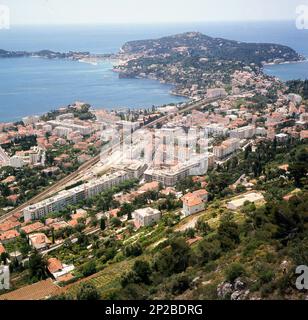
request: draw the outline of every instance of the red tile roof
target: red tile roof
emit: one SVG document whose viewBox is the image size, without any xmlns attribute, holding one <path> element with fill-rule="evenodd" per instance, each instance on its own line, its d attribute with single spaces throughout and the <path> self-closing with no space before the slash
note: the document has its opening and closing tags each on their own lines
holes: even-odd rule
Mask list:
<svg viewBox="0 0 308 320">
<path fill-rule="evenodd" d="M 0 243 L 0 255 L 3 253 L 7 252 L 6 251 L 3 245 Z"/>
<path fill-rule="evenodd" d="M 44 224 L 40 222 L 38 222 L 22 227 L 21 230 L 22 230 L 27 234 L 29 234 L 36 231 L 40 230 L 44 228 Z"/>
<path fill-rule="evenodd" d="M 5 232 L 9 230 L 13 229 L 21 225 L 21 223 L 17 221 L 15 221 L 7 220 L 7 221 L 1 224 L 0 227 L 0 232 Z"/>
<path fill-rule="evenodd" d="M 0 236 L 0 241 L 10 240 L 15 238 L 19 236 L 20 236 L 19 232 L 18 232 L 15 230 L 11 230 L 7 231 L 1 235 Z"/>
<path fill-rule="evenodd" d="M 62 270 L 63 269 L 63 265 L 62 265 L 61 261 L 56 258 L 50 258 L 50 260 L 49 258 L 47 262 L 48 264 L 48 270 L 52 273 L 54 273 Z"/>
<path fill-rule="evenodd" d="M 43 300 L 57 293 L 61 290 L 57 285 L 55 285 L 51 279 L 46 279 L 48 280 L 41 281 L 36 283 L 19 289 L 0 296 L 0 300 Z"/>
</svg>

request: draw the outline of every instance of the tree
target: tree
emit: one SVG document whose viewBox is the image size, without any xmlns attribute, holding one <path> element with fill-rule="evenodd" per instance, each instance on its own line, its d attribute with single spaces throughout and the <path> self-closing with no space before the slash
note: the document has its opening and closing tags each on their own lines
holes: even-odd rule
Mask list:
<svg viewBox="0 0 308 320">
<path fill-rule="evenodd" d="M 106 221 L 103 217 L 100 221 L 100 228 L 103 232 L 106 228 Z"/>
<path fill-rule="evenodd" d="M 134 208 L 132 204 L 128 203 L 124 203 L 121 207 L 119 212 L 118 215 L 120 217 L 126 215 L 130 215 L 131 217 L 131 215 L 134 210 Z"/>
<path fill-rule="evenodd" d="M 100 295 L 98 291 L 95 286 L 89 283 L 83 283 L 78 290 L 77 295 L 76 293 L 77 300 L 98 300 L 100 299 Z"/>
<path fill-rule="evenodd" d="M 88 262 L 82 266 L 81 271 L 81 272 L 83 275 L 83 276 L 87 277 L 95 273 L 96 273 L 96 265 L 94 261 L 90 261 Z"/>
<path fill-rule="evenodd" d="M 143 260 L 137 260 L 134 265 L 133 267 L 133 271 L 135 274 L 138 280 L 138 282 L 148 284 L 150 283 L 150 278 L 151 270 L 150 266 L 148 262 Z"/>
<path fill-rule="evenodd" d="M 35 281 L 47 279 L 47 263 L 45 259 L 36 251 L 35 251 L 30 255 L 29 260 L 29 275 L 31 279 Z"/>
<path fill-rule="evenodd" d="M 164 249 L 154 257 L 154 269 L 160 273 L 166 276 L 170 276 L 174 273 L 180 273 L 186 270 L 188 263 L 190 255 L 190 249 L 188 245 L 183 237 L 178 237 L 170 241 L 170 246 Z"/>
<path fill-rule="evenodd" d="M 2 252 L 0 256 L 0 261 L 2 261 L 5 266 L 7 262 L 8 257 L 9 259 L 9 254 L 6 252 Z"/>
<path fill-rule="evenodd" d="M 307 172 L 307 166 L 306 164 L 297 162 L 298 163 L 293 163 L 289 165 L 289 171 L 291 176 L 293 177 L 294 181 L 296 187 L 301 187 L 302 185 L 301 179 L 306 176 Z"/>
<path fill-rule="evenodd" d="M 136 257 L 141 255 L 143 251 L 141 245 L 138 243 L 134 244 L 128 246 L 124 248 L 124 254 L 128 257 L 132 256 Z"/>
<path fill-rule="evenodd" d="M 122 223 L 121 220 L 115 217 L 113 217 L 110 221 L 110 222 L 114 227 L 118 227 L 121 226 Z"/>
<path fill-rule="evenodd" d="M 121 280 L 121 284 L 123 288 L 127 287 L 130 284 L 138 284 L 140 283 L 149 284 L 151 283 L 150 278 L 151 270 L 150 266 L 148 262 L 143 260 L 137 260 L 134 264 L 132 270 L 124 275 Z"/>
<path fill-rule="evenodd" d="M 224 250 L 228 250 L 234 248 L 236 244 L 240 243 L 239 233 L 239 229 L 236 223 L 228 221 L 222 221 L 218 229 L 218 239 L 220 240 L 222 249 Z"/>
</svg>

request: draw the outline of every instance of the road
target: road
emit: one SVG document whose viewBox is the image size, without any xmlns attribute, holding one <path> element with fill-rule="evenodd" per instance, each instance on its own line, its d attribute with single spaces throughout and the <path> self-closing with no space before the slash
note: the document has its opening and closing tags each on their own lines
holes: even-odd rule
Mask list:
<svg viewBox="0 0 308 320">
<path fill-rule="evenodd" d="M 18 207 L 0 217 L 0 223 L 4 221 L 12 216 L 17 213 L 22 211 L 25 208 L 30 205 L 41 201 L 45 199 L 62 190 L 63 190 L 64 186 L 75 179 L 80 175 L 84 173 L 100 161 L 101 157 L 106 157 L 112 149 L 110 148 L 105 151 L 104 153 L 94 157 L 87 162 L 82 165 L 74 172 L 44 190 L 39 194 L 35 196 Z M 190 103 L 185 107 L 178 111 L 177 114 L 181 114 L 189 111 L 201 108 L 207 104 L 215 102 L 226 98 L 224 97 L 217 97 L 219 98 L 204 99 L 200 100 Z M 166 115 L 149 123 L 141 128 L 142 129 L 151 127 L 168 120 L 169 116 L 170 115 Z M 117 148 L 120 144 L 113 146 L 113 148 Z"/>
</svg>

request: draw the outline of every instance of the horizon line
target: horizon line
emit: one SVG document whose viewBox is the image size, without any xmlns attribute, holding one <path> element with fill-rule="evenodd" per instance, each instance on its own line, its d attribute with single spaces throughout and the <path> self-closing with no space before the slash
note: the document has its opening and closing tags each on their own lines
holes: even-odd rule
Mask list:
<svg viewBox="0 0 308 320">
<path fill-rule="evenodd" d="M 271 22 L 275 23 L 284 22 L 293 22 L 295 19 L 258 19 L 254 20 L 250 19 L 251 20 L 220 20 L 198 21 L 162 21 L 158 22 L 158 21 L 149 22 L 143 21 L 145 22 L 124 22 L 126 21 L 120 22 L 94 22 L 66 23 L 11 23 L 10 26 L 69 26 L 92 26 L 115 25 L 151 25 L 174 24 L 196 24 L 219 23 L 242 23 Z"/>
</svg>

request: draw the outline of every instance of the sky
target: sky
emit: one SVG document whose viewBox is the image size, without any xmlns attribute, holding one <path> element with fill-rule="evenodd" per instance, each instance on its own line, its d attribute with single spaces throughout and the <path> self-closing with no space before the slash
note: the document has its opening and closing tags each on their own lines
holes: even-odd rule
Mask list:
<svg viewBox="0 0 308 320">
<path fill-rule="evenodd" d="M 308 6 L 308 0 L 0 0 L 0 5 L 5 5 L 9 7 L 10 11 L 11 24 L 94 24 L 117 23 L 138 23 L 191 22 L 224 21 L 276 20 L 288 20 L 295 19 L 296 15 L 296 7 L 303 4 Z"/>
</svg>

